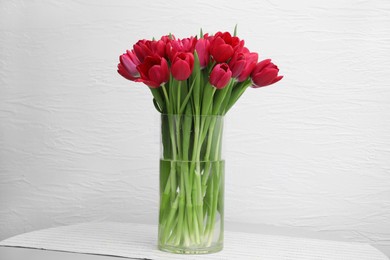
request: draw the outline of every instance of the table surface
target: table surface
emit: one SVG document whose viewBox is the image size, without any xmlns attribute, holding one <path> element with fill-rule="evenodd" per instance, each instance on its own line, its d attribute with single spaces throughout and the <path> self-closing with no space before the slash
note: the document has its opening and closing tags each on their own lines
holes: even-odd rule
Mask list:
<svg viewBox="0 0 390 260">
<path fill-rule="evenodd" d="M 309 259 L 322 260 L 389 260 L 386 256 L 378 250 L 368 244 L 307 238 L 265 234 L 270 232 L 250 233 L 225 231 L 225 246 L 222 252 L 206 255 L 181 255 L 165 253 L 157 250 L 157 227 L 152 225 L 124 223 L 103 222 L 105 223 L 87 223 L 46 229 L 23 234 L 4 240 L 0 242 L 0 260 L 46 260 L 50 259 L 63 260 L 115 260 L 118 256 L 133 259 L 231 259 L 261 259 L 304 260 Z"/>
</svg>

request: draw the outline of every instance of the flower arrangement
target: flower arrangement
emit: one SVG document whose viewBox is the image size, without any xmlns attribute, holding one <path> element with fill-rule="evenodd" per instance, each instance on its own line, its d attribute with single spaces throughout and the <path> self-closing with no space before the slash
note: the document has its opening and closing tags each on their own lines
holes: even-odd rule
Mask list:
<svg viewBox="0 0 390 260">
<path fill-rule="evenodd" d="M 163 36 L 158 40 L 139 40 L 132 49 L 121 55 L 118 70 L 119 74 L 130 81 L 146 83 L 153 96 L 153 103 L 158 112 L 162 114 L 161 121 L 162 154 L 160 164 L 160 201 L 159 224 L 159 247 L 163 250 L 182 253 L 201 253 L 222 250 L 223 234 L 223 195 L 224 161 L 222 157 L 222 141 L 223 117 L 249 87 L 256 88 L 264 87 L 280 81 L 284 77 L 278 75 L 279 69 L 269 58 L 258 62 L 258 53 L 249 51 L 242 40 L 237 37 L 235 28 L 233 36 L 228 32 L 218 32 L 213 35 L 200 33 L 199 38 L 195 36 L 179 39 L 172 34 Z"/>
</svg>

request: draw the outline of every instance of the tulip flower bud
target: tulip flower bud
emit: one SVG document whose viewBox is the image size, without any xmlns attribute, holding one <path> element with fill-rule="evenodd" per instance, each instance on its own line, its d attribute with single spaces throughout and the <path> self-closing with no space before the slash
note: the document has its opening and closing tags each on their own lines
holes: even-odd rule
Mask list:
<svg viewBox="0 0 390 260">
<path fill-rule="evenodd" d="M 225 63 L 221 63 L 223 64 L 217 64 L 213 69 L 210 74 L 210 79 L 209 79 L 211 84 L 218 89 L 222 89 L 222 88 L 226 87 L 226 86 L 230 80 L 232 75 L 232 73 L 229 68 L 229 66 Z"/>
<path fill-rule="evenodd" d="M 121 55 L 120 58 L 120 62 L 118 65 L 118 73 L 124 77 L 125 78 L 134 81 L 139 78 L 140 74 L 136 68 L 140 63 L 140 62 L 133 51 L 131 51 L 127 50 L 127 53 Z"/>
<path fill-rule="evenodd" d="M 146 40 L 140 40 L 135 44 L 133 46 L 134 52 L 136 56 L 141 63 L 143 63 L 145 58 L 148 56 L 152 56 L 157 55 L 161 57 L 165 57 L 165 42 L 162 40 L 157 40 L 159 41 L 153 40 L 154 41 Z"/>
<path fill-rule="evenodd" d="M 210 58 L 209 51 L 210 43 L 208 39 L 206 38 L 200 38 L 196 44 L 195 48 L 199 58 L 200 66 L 202 68 L 208 67 L 206 66 L 208 65 Z"/>
<path fill-rule="evenodd" d="M 194 57 L 192 53 L 188 53 L 178 52 L 173 59 L 171 69 L 172 75 L 175 79 L 180 81 L 188 79 L 192 72 L 194 65 Z"/>
<path fill-rule="evenodd" d="M 166 83 L 169 79 L 169 73 L 168 64 L 165 58 L 160 57 L 157 55 L 152 56 L 147 56 L 142 64 L 138 65 L 137 69 L 140 73 L 141 77 L 139 81 L 144 83 L 148 86 L 152 88 L 156 88 L 160 87 L 164 83 Z"/>
<path fill-rule="evenodd" d="M 135 44 L 133 46 L 134 52 L 141 63 L 143 62 L 146 57 L 152 55 L 153 53 L 151 49 L 148 46 L 150 41 L 143 39 L 145 40 L 140 40 Z"/>
<path fill-rule="evenodd" d="M 229 32 L 219 32 L 214 35 L 214 36 L 210 44 L 210 53 L 214 59 L 217 63 L 227 62 L 233 55 L 235 51 L 239 51 L 238 49 L 245 43 L 240 41 L 238 37 L 232 37 Z"/>
<path fill-rule="evenodd" d="M 188 52 L 193 53 L 195 49 L 196 41 L 197 43 L 197 38 L 193 37 L 189 37 L 191 38 L 177 39 L 173 39 L 166 43 L 166 54 L 169 59 L 169 60 L 173 61 L 174 58 L 177 52 Z"/>
<path fill-rule="evenodd" d="M 251 74 L 256 65 L 256 64 L 258 60 L 258 54 L 254 52 L 250 53 L 249 51 L 246 53 L 245 54 L 246 63 L 244 67 L 244 68 L 237 78 L 238 82 L 242 82 L 246 80 Z"/>
<path fill-rule="evenodd" d="M 256 64 L 256 65 L 251 74 L 252 81 L 253 85 L 253 88 L 257 88 L 267 86 L 277 82 L 283 78 L 283 76 L 278 76 L 278 74 L 279 70 L 277 66 L 271 62 L 271 59 L 266 59 Z"/>
<path fill-rule="evenodd" d="M 229 66 L 232 72 L 232 77 L 237 78 L 241 73 L 245 67 L 246 62 L 245 55 L 246 54 L 239 52 L 235 52 L 231 60 L 229 62 Z"/>
</svg>

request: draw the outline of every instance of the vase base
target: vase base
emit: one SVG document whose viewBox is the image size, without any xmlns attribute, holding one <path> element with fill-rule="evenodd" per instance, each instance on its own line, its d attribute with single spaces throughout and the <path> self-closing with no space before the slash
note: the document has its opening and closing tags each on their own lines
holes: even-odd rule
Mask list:
<svg viewBox="0 0 390 260">
<path fill-rule="evenodd" d="M 217 243 L 213 245 L 208 247 L 180 247 L 165 245 L 158 245 L 158 249 L 162 251 L 171 253 L 180 254 L 207 254 L 216 253 L 222 250 L 223 248 L 223 244 L 221 243 Z"/>
</svg>

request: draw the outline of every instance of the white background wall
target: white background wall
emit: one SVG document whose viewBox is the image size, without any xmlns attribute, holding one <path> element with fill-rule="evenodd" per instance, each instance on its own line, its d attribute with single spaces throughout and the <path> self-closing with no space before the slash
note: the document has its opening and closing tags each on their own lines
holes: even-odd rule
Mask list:
<svg viewBox="0 0 390 260">
<path fill-rule="evenodd" d="M 390 1 L 355 1 L 351 0 L 305 1 L 126 1 L 80 0 L 62 1 L 0 0 L 0 239 L 31 230 L 74 223 L 100 220 L 146 222 L 157 222 L 158 194 L 158 118 L 151 102 L 151 95 L 145 86 L 124 80 L 116 73 L 117 57 L 139 39 L 157 37 L 171 32 L 182 38 L 198 32 L 201 26 L 205 32 L 213 33 L 219 30 L 231 30 L 238 22 L 240 38 L 245 39 L 250 50 L 259 52 L 261 58 L 271 58 L 278 64 L 285 79 L 273 87 L 248 91 L 227 117 L 226 221 L 292 227 L 332 234 L 341 238 L 390 247 Z"/>
</svg>

